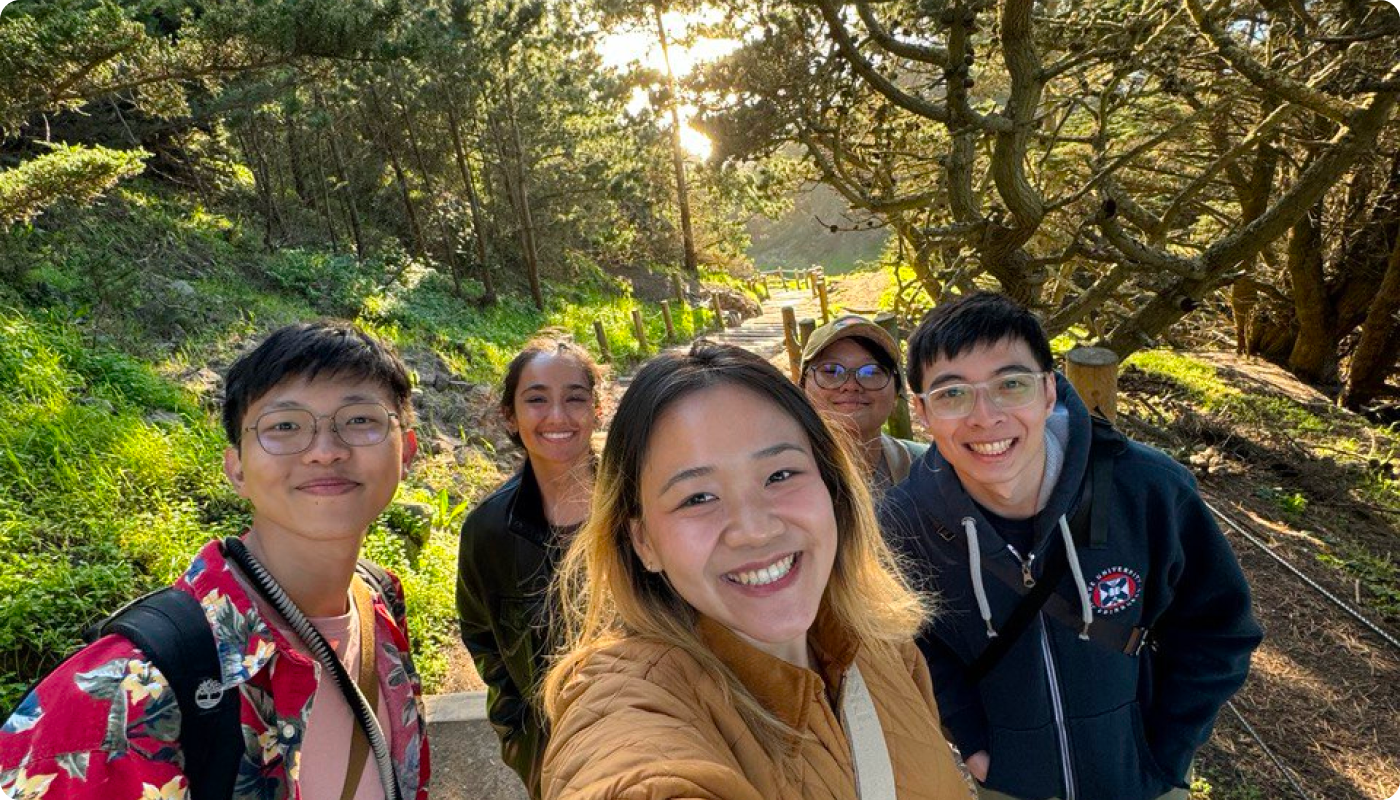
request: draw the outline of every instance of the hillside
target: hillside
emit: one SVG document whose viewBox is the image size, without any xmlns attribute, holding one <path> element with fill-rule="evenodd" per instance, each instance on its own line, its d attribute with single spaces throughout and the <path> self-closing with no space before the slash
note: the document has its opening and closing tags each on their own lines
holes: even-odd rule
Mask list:
<svg viewBox="0 0 1400 800">
<path fill-rule="evenodd" d="M 603 322 L 617 366 L 642 357 L 631 330 L 631 311 L 642 308 L 652 343 L 666 339 L 659 307 L 600 270 L 563 272 L 554 279 L 545 311 L 532 307 L 517 277 L 503 275 L 501 299 L 491 306 L 462 300 L 435 267 L 395 253 L 365 261 L 312 244 L 268 251 L 241 220 L 237 204 L 210 209 L 155 183 L 138 180 L 91 207 L 62 209 L 0 239 L 0 359 L 0 626 L 0 706 L 9 706 L 26 685 L 76 645 L 81 628 L 126 600 L 174 578 L 201 541 L 242 529 L 248 513 L 221 476 L 222 433 L 215 423 L 222 372 L 236 354 L 282 323 L 325 316 L 348 318 L 395 343 L 414 373 L 422 453 L 398 498 L 371 532 L 368 554 L 405 576 L 421 671 L 430 692 L 470 684 L 473 678 L 461 662 L 453 603 L 457 525 L 472 502 L 514 470 L 517 457 L 497 419 L 492 396 L 504 364 L 527 338 L 543 328 L 559 329 L 596 351 L 593 322 Z M 678 336 L 689 338 L 712 321 L 697 282 L 688 284 L 696 307 L 674 315 Z M 634 272 L 638 285 L 669 292 L 668 276 Z"/>
<path fill-rule="evenodd" d="M 843 198 L 826 184 L 816 183 L 795 194 L 792 208 L 778 219 L 757 217 L 748 223 L 748 231 L 752 242 L 746 253 L 759 269 L 805 269 L 814 265 L 822 266 L 829 275 L 847 273 L 863 262 L 872 262 L 878 259 L 890 236 L 884 228 L 866 228 L 869 215 L 853 212 Z M 839 231 L 829 230 L 835 224 Z"/>
</svg>

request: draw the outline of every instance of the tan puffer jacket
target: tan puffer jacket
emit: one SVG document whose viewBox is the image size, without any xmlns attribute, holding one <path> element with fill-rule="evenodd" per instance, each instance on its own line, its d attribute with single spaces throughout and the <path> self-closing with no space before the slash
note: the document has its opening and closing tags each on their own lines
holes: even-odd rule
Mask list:
<svg viewBox="0 0 1400 800">
<path fill-rule="evenodd" d="M 663 644 L 638 640 L 622 642 L 593 656 L 567 687 L 544 762 L 544 792 L 547 800 L 692 798 L 698 800 L 858 800 L 851 751 L 834 698 L 852 661 L 858 664 L 873 699 L 894 768 L 898 800 L 966 800 L 970 795 L 941 732 L 927 667 L 914 644 L 860 647 L 852 638 L 819 621 L 810 639 L 822 674 L 797 667 L 753 648 L 718 623 L 702 618 L 701 637 L 767 708 L 805 736 L 798 744 L 794 763 L 786 770 L 769 757 L 732 705 L 724 699 L 721 683 L 684 652 Z"/>
</svg>

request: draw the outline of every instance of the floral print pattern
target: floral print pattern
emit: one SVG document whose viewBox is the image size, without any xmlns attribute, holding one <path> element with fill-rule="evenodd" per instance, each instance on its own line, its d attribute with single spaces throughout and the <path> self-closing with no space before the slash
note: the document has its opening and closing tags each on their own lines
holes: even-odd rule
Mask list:
<svg viewBox="0 0 1400 800">
<path fill-rule="evenodd" d="M 180 713 L 175 696 L 164 676 L 126 638 L 106 636 L 69 658 L 39 684 L 0 728 L 0 794 L 18 800 L 184 800 L 190 796 L 179 745 Z M 264 620 L 227 566 L 216 541 L 202 549 L 176 586 L 200 599 L 218 646 L 224 690 L 240 692 L 244 754 L 233 792 L 233 800 L 299 800 L 299 755 L 317 683 L 316 667 Z M 376 597 L 376 665 L 381 678 L 381 691 L 391 716 L 388 734 L 402 797 L 417 800 L 427 799 L 429 764 L 419 679 L 407 658 L 409 647 L 403 619 L 394 619 L 382 599 Z"/>
</svg>

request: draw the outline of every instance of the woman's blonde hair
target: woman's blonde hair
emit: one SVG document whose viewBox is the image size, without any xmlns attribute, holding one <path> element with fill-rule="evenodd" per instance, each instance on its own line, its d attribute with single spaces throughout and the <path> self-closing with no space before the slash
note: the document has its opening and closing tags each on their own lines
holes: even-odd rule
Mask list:
<svg viewBox="0 0 1400 800">
<path fill-rule="evenodd" d="M 862 643 L 910 641 L 930 611 L 925 600 L 909 588 L 879 530 L 868 490 L 848 450 L 814 410 L 802 391 L 765 360 L 744 350 L 700 340 L 685 353 L 663 353 L 641 368 L 618 406 L 599 465 L 589 520 L 573 539 L 559 566 L 554 589 L 563 624 L 562 648 L 544 679 L 542 697 L 546 714 L 556 720 L 566 684 L 595 652 L 623 639 L 642 638 L 681 648 L 712 674 L 719 676 L 729 698 L 766 750 L 776 758 L 790 751 L 797 733 L 766 709 L 697 636 L 695 611 L 661 575 L 647 571 L 632 548 L 629 523 L 641 517 L 640 476 L 657 420 L 682 398 L 711 386 L 732 385 L 747 389 L 772 402 L 801 426 L 811 443 L 818 470 L 832 498 L 838 534 L 835 563 L 820 606 Z"/>
</svg>

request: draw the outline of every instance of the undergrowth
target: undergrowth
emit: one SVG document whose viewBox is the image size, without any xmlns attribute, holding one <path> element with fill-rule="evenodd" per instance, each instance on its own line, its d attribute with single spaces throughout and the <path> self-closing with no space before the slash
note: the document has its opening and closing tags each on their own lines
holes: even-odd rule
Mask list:
<svg viewBox="0 0 1400 800">
<path fill-rule="evenodd" d="M 175 579 L 204 541 L 242 530 L 250 511 L 226 484 L 221 468 L 222 437 L 212 385 L 183 388 L 190 373 L 210 368 L 221 374 L 236 355 L 280 324 L 324 316 L 349 318 L 392 341 L 404 352 L 430 350 L 462 381 L 495 385 L 518 347 L 543 327 L 561 329 L 598 354 L 592 322 L 601 321 L 619 367 L 652 355 L 667 342 L 659 305 L 641 305 L 625 287 L 583 261 L 573 266 L 570 281 L 551 282 L 546 310 L 540 311 L 519 293 L 504 292 L 494 306 L 474 302 L 482 287 L 468 280 L 460 297 L 447 277 L 385 245 L 381 256 L 361 263 L 349 255 L 293 246 L 271 252 L 234 217 L 177 201 L 138 180 L 118 188 L 103 204 L 0 232 L 0 707 L 12 706 L 21 690 L 79 644 L 81 629 L 127 600 Z M 471 449 L 415 472 L 369 534 L 366 554 L 399 572 L 407 591 L 416 662 L 431 693 L 449 669 L 443 646 L 458 636 L 454 598 L 457 534 L 463 513 L 501 477 L 489 453 Z M 677 340 L 691 339 L 715 323 L 708 309 L 671 307 Z M 642 308 L 649 346 L 644 352 L 632 333 L 632 309 Z"/>
<path fill-rule="evenodd" d="M 1300 449 L 1319 461 L 1330 459 L 1335 465 L 1329 476 L 1343 496 L 1371 506 L 1389 517 L 1400 514 L 1400 483 L 1395 476 L 1397 449 L 1395 430 L 1370 423 L 1365 418 L 1324 404 L 1301 402 L 1275 392 L 1242 390 L 1224 380 L 1214 365 L 1181 354 L 1164 351 L 1147 351 L 1133 355 L 1126 363 L 1148 373 L 1168 379 L 1185 400 L 1202 411 L 1241 426 L 1264 442 L 1287 438 L 1291 455 Z M 1371 606 L 1388 619 L 1400 618 L 1400 568 L 1391 549 L 1319 535 L 1326 548 L 1316 555 L 1319 562 L 1342 572 L 1365 588 Z M 1265 486 L 1256 490 L 1255 495 L 1271 503 L 1288 523 L 1305 526 L 1319 504 L 1294 487 Z"/>
</svg>

